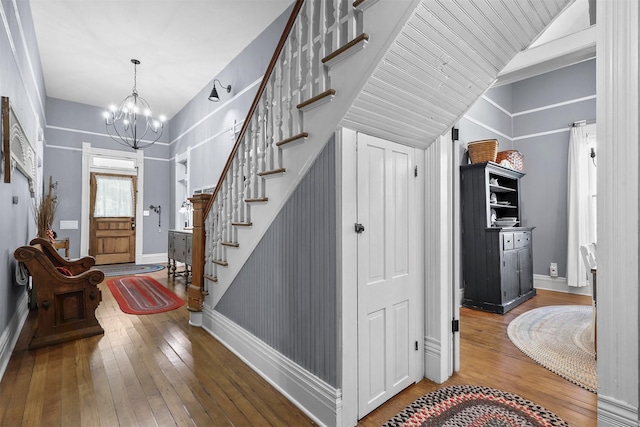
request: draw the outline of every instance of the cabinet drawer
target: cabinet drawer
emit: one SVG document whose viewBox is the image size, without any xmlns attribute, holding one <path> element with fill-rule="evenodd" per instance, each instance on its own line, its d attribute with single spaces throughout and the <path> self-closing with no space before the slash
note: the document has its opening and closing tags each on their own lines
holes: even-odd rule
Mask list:
<svg viewBox="0 0 640 427">
<path fill-rule="evenodd" d="M 518 232 L 514 233 L 514 248 L 520 248 L 531 245 L 531 233 L 529 232 Z"/>
<path fill-rule="evenodd" d="M 514 233 L 501 233 L 502 239 L 503 250 L 509 250 L 514 249 Z"/>
</svg>

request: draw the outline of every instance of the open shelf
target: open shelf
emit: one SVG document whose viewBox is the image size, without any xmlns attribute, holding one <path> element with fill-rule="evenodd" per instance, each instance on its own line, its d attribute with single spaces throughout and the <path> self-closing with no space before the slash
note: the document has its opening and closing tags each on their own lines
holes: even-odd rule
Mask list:
<svg viewBox="0 0 640 427">
<path fill-rule="evenodd" d="M 513 188 L 505 187 L 503 186 L 489 185 L 489 188 L 491 192 L 499 193 L 510 192 L 516 192 L 517 190 Z"/>
</svg>

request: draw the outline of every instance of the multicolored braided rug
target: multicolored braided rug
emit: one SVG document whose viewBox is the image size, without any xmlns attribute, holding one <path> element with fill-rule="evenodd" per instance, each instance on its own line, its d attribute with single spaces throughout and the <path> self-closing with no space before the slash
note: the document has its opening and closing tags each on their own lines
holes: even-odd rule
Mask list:
<svg viewBox="0 0 640 427">
<path fill-rule="evenodd" d="M 145 314 L 153 314 L 172 310 L 180 307 L 185 304 L 183 300 L 154 279 L 148 276 L 128 276 L 108 280 L 107 284 L 121 309 L 124 313 L 140 315 Z"/>
<path fill-rule="evenodd" d="M 440 427 L 532 427 L 569 426 L 566 422 L 553 413 L 540 406 L 514 394 L 486 387 L 470 385 L 458 385 L 441 388 L 418 399 L 386 423 L 383 427 L 407 427 L 411 426 Z"/>
</svg>

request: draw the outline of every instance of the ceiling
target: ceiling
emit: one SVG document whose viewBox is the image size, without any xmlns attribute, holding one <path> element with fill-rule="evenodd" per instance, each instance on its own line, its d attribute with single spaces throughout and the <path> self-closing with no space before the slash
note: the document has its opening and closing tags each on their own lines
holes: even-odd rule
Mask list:
<svg viewBox="0 0 640 427">
<path fill-rule="evenodd" d="M 203 89 L 234 58 L 291 4 L 294 0 L 30 0 L 47 96 L 102 107 L 117 104 L 130 94 L 133 84 L 133 58 L 142 61 L 137 68 L 137 90 L 152 106 L 154 115 L 164 115 L 170 119 Z M 575 30 L 576 18 L 582 27 L 588 14 L 588 0 L 576 0 L 571 8 L 563 15 L 575 17 L 564 21 L 558 19 L 534 44 L 540 44 Z"/>
<path fill-rule="evenodd" d="M 133 58 L 142 61 L 137 68 L 137 90 L 152 106 L 154 115 L 162 114 L 170 119 L 195 96 L 235 57 L 291 4 L 292 0 L 30 0 L 47 96 L 106 108 L 111 104 L 117 104 L 130 94 L 133 86 Z"/>
</svg>

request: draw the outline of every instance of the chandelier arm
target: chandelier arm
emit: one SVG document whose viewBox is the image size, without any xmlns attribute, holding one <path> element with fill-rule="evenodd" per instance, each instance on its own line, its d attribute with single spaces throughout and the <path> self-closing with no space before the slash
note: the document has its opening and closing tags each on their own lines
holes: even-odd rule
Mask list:
<svg viewBox="0 0 640 427">
<path fill-rule="evenodd" d="M 107 125 L 107 131 L 109 136 L 116 142 L 124 146 L 129 146 L 127 147 L 133 148 L 135 144 L 133 145 L 128 141 L 132 138 L 131 137 L 125 134 L 125 136 L 122 136 L 118 130 L 117 125 L 116 127 L 114 122 L 111 126 Z M 117 137 L 115 136 L 109 131 L 110 127 L 112 127 Z"/>
</svg>

